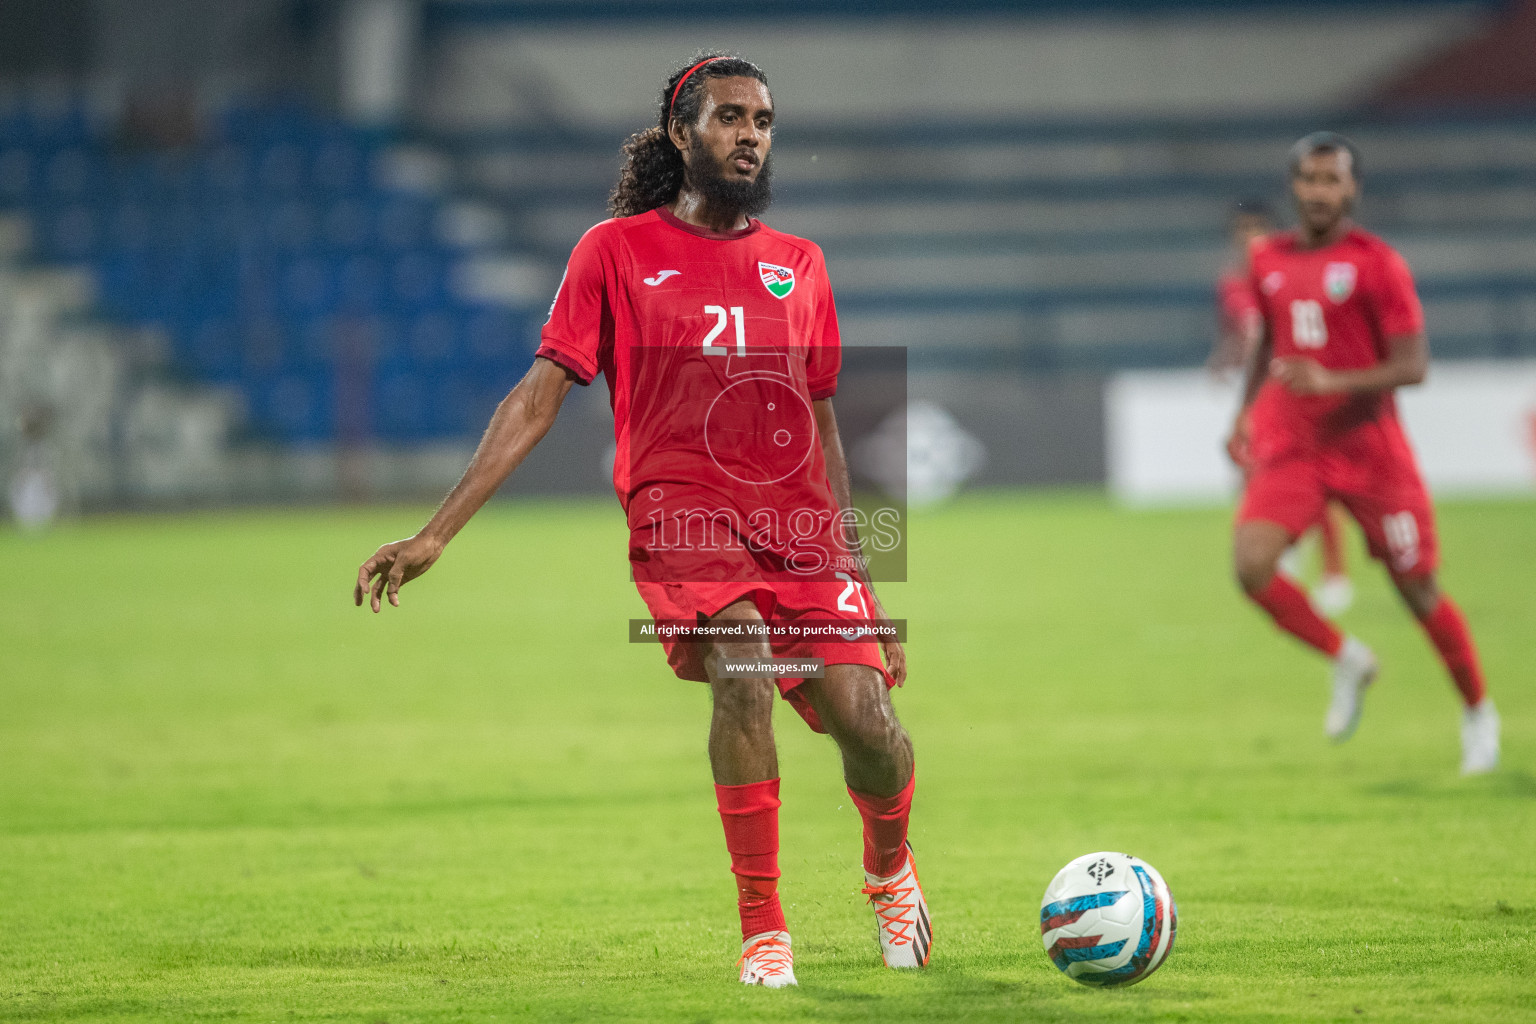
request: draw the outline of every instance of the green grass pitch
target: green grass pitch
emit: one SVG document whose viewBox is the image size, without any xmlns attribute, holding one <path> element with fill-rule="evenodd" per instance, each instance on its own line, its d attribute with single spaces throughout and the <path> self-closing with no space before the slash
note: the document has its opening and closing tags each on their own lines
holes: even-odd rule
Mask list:
<svg viewBox="0 0 1536 1024">
<path fill-rule="evenodd" d="M 424 509 L 306 511 L 90 520 L 37 539 L 0 531 L 0 1021 L 10 1021 L 1257 1021 L 1536 1020 L 1536 697 L 1531 689 L 1536 607 L 1536 502 L 1447 503 L 1442 509 L 1444 580 L 1472 621 L 1505 723 L 1505 767 L 1491 778 L 1458 779 L 1458 708 L 1426 641 L 1357 552 L 1359 600 L 1345 620 L 1385 662 L 1358 736 L 1337 749 L 1323 741 L 1324 666 L 1238 599 L 1227 570 L 1225 511 L 1125 512 L 1092 495 L 978 494 L 913 522 L 910 583 L 883 588 L 893 614 L 910 619 L 912 680 L 896 701 L 915 738 L 919 779 L 913 833 L 936 925 L 933 967 L 917 975 L 884 971 L 861 896 L 858 819 L 841 786 L 834 749 L 780 706 L 784 894 L 797 952 L 798 990 L 740 988 L 732 888 L 704 755 L 706 691 L 670 677 L 658 647 L 625 643 L 625 621 L 643 610 L 627 579 L 621 516 L 612 503 L 501 502 L 472 523 L 430 575 L 405 589 L 403 608 L 374 617 L 349 605 L 351 573 L 378 543 L 416 528 Z M 1049 877 L 1071 857 L 1101 848 L 1135 852 L 1162 870 L 1180 903 L 1178 946 L 1156 976 L 1125 991 L 1089 991 L 1060 976 L 1039 947 L 1038 900 Z"/>
</svg>

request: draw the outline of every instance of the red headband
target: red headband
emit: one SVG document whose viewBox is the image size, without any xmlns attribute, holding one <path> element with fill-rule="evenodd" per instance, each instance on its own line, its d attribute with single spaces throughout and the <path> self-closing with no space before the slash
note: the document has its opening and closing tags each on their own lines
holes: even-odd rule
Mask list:
<svg viewBox="0 0 1536 1024">
<path fill-rule="evenodd" d="M 717 60 L 729 59 L 723 56 L 713 56 L 699 62 L 689 69 L 679 80 L 672 94 L 668 109 L 669 115 L 683 86 L 692 74 L 700 68 L 707 64 Z"/>
</svg>

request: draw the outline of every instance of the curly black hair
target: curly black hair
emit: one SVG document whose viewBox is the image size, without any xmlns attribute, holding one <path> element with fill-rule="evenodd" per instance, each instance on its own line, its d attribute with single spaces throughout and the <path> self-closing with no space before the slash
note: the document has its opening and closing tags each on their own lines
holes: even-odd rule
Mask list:
<svg viewBox="0 0 1536 1024">
<path fill-rule="evenodd" d="M 684 124 L 694 124 L 701 112 L 705 78 L 748 77 L 768 85 L 765 73 L 754 64 L 734 54 L 721 51 L 702 50 L 671 72 L 661 94 L 658 124 L 632 135 L 622 147 L 625 161 L 618 180 L 609 198 L 609 209 L 613 217 L 634 216 L 667 204 L 676 198 L 684 181 L 685 167 L 681 154 L 668 135 L 668 124 L 675 119 Z M 710 60 L 691 74 L 673 103 L 673 93 L 683 75 L 702 61 Z"/>
</svg>

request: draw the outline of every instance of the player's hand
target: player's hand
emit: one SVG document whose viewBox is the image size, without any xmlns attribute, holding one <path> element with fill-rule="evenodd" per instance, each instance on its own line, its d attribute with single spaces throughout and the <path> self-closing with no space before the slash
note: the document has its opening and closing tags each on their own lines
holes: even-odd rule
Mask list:
<svg viewBox="0 0 1536 1024">
<path fill-rule="evenodd" d="M 1250 467 L 1251 462 L 1250 441 L 1250 423 L 1248 411 L 1245 409 L 1238 414 L 1226 443 L 1226 451 L 1232 462 L 1240 469 L 1246 472 Z"/>
<path fill-rule="evenodd" d="M 893 639 L 880 641 L 888 671 L 896 686 L 900 687 L 904 685 L 907 673 L 904 649 L 900 642 Z M 874 602 L 876 624 L 884 627 L 893 625 L 880 602 L 876 598 Z"/>
<path fill-rule="evenodd" d="M 1272 360 L 1270 373 L 1284 386 L 1297 395 L 1308 396 L 1331 394 L 1339 390 L 1334 373 L 1314 360 L 1300 357 L 1289 357 Z"/>
<path fill-rule="evenodd" d="M 362 606 L 365 596 L 369 596 L 372 612 L 379 613 L 385 595 L 392 606 L 399 607 L 399 590 L 406 583 L 425 573 L 441 555 L 443 548 L 442 542 L 419 535 L 383 545 L 359 567 L 353 596 L 355 605 Z"/>
</svg>

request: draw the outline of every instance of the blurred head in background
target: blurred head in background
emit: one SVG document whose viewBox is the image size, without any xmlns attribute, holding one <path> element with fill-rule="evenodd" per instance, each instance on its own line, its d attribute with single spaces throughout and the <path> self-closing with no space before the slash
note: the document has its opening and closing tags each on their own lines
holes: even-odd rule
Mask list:
<svg viewBox="0 0 1536 1024">
<path fill-rule="evenodd" d="M 661 91 L 658 124 L 631 137 L 623 148 L 625 162 L 608 204 L 614 217 L 632 216 L 673 203 L 685 188 L 696 194 L 717 213 L 750 217 L 765 210 L 771 200 L 771 170 L 769 159 L 773 111 L 765 73 L 753 63 L 724 52 L 702 51 L 673 71 Z"/>
<path fill-rule="evenodd" d="M 1249 247 L 1253 241 L 1272 232 L 1275 227 L 1273 212 L 1269 203 L 1261 199 L 1247 198 L 1236 201 L 1229 210 L 1228 223 L 1229 236 L 1234 253 L 1245 263 Z"/>
<path fill-rule="evenodd" d="M 1300 218 L 1302 234 L 1315 245 L 1331 241 L 1348 228 L 1349 218 L 1359 194 L 1360 159 L 1356 146 L 1343 136 L 1332 132 L 1318 132 L 1303 137 L 1291 148 L 1289 164 L 1292 188 Z"/>
</svg>

